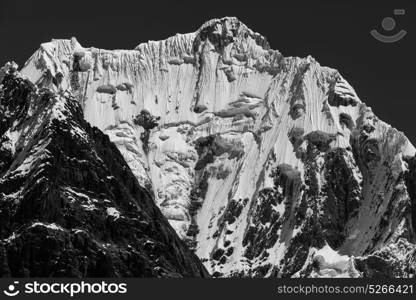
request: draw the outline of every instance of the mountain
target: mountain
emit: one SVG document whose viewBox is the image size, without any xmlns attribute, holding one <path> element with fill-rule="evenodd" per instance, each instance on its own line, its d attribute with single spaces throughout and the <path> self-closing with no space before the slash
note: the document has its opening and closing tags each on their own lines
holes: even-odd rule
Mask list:
<svg viewBox="0 0 416 300">
<path fill-rule="evenodd" d="M 97 127 L 92 127 L 85 121 L 80 104 L 68 91 L 57 93 L 45 88 L 39 88 L 18 74 L 16 65 L 8 63 L 2 70 L 0 77 L 0 134 L 1 138 L 0 155 L 0 276 L 25 277 L 204 277 L 209 275 L 199 260 L 182 242 L 158 209 L 149 193 L 141 187 L 115 145 Z"/>
<path fill-rule="evenodd" d="M 82 47 L 75 38 L 43 43 L 20 71 L 38 87 L 59 93 L 71 92 L 82 108 L 85 119 L 106 134 L 117 147 L 141 186 L 145 187 L 176 232 L 198 256 L 214 277 L 413 277 L 416 272 L 415 228 L 416 224 L 416 150 L 404 135 L 376 117 L 337 70 L 322 66 L 312 58 L 286 57 L 270 47 L 265 37 L 251 30 L 237 19 L 228 18 L 210 20 L 193 33 L 176 35 L 165 40 L 140 44 L 133 50 L 106 50 Z"/>
</svg>

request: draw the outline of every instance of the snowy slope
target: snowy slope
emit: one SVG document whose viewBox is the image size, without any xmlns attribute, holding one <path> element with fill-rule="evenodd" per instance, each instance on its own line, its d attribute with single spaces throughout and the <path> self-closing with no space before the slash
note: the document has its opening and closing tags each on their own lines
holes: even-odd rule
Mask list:
<svg viewBox="0 0 416 300">
<path fill-rule="evenodd" d="M 337 70 L 321 66 L 313 58 L 284 57 L 280 52 L 271 49 L 264 37 L 248 28 L 234 17 L 210 20 L 193 33 L 176 35 L 163 41 L 151 41 L 139 45 L 133 50 L 106 50 L 82 47 L 76 40 L 54 40 L 44 44 L 27 62 L 22 71 L 33 83 L 58 91 L 70 90 L 81 103 L 86 120 L 106 133 L 117 146 L 140 183 L 152 192 L 156 202 L 178 234 L 192 247 L 214 276 L 311 276 L 320 272 L 313 263 L 315 258 L 325 256 L 325 244 L 340 257 L 366 257 L 403 238 L 414 248 L 415 201 L 409 196 L 408 162 L 415 154 L 415 149 L 404 135 L 376 117 Z M 362 270 L 354 271 L 337 270 L 338 275 L 369 273 L 363 258 Z"/>
</svg>

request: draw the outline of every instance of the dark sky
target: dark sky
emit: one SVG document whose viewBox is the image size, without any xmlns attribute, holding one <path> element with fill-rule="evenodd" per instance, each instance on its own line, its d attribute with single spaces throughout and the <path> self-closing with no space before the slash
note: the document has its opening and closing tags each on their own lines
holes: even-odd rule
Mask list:
<svg viewBox="0 0 416 300">
<path fill-rule="evenodd" d="M 43 0 L 32 1 L 12 0 L 0 0 L 0 64 L 13 59 L 21 65 L 38 48 L 40 43 L 56 38 L 68 38 L 75 36 L 82 45 L 109 49 L 132 48 L 141 42 L 163 39 L 175 34 L 194 31 L 207 20 L 215 17 L 236 16 L 252 29 L 267 37 L 273 49 L 277 49 L 287 56 L 303 56 L 312 55 L 323 65 L 337 68 L 354 87 L 362 100 L 368 104 L 379 117 L 405 133 L 414 144 L 416 144 L 415 108 L 416 68 L 416 1 L 391 0 L 388 4 L 382 4 L 377 1 L 304 1 L 284 0 L 265 1 L 253 0 L 249 1 L 173 1 L 165 2 L 154 0 L 143 1 L 107 0 L 96 1 L 88 0 L 57 1 Z M 391 44 L 384 44 L 375 40 L 369 33 L 373 28 L 385 34 L 380 22 L 386 17 L 393 17 L 397 21 L 396 28 L 390 32 L 396 33 L 402 28 L 409 32 L 402 41 Z M 405 16 L 394 16 L 393 12 L 396 7 L 406 9 Z"/>
</svg>

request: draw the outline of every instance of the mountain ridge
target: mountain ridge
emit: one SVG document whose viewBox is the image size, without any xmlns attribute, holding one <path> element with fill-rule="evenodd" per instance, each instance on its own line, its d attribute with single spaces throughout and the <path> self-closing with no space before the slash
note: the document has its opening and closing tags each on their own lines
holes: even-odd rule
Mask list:
<svg viewBox="0 0 416 300">
<path fill-rule="evenodd" d="M 92 127 L 85 121 L 78 101 L 68 92 L 57 94 L 47 89 L 40 89 L 18 74 L 16 65 L 8 63 L 2 71 L 0 95 L 1 113 L 0 133 L 2 137 L 0 175 L 0 202 L 1 228 L 0 250 L 4 253 L 0 261 L 0 275 L 16 277 L 207 277 L 208 274 L 199 261 L 183 244 L 161 214 L 148 193 L 137 182 L 118 150 L 98 128 Z"/>
<path fill-rule="evenodd" d="M 194 33 L 176 35 L 165 40 L 139 44 L 134 50 L 106 50 L 82 47 L 76 40 L 56 40 L 42 45 L 23 67 L 22 73 L 37 85 L 57 91 L 70 90 L 83 107 L 85 119 L 102 130 L 118 148 L 141 185 L 146 187 L 154 196 L 156 203 L 179 235 L 197 254 L 214 276 L 324 276 L 414 276 L 414 267 L 410 262 L 404 274 L 392 261 L 400 265 L 407 264 L 413 250 L 389 259 L 385 258 L 387 249 L 400 247 L 392 252 L 401 254 L 402 248 L 414 249 L 414 197 L 409 196 L 413 179 L 412 159 L 415 155 L 415 149 L 404 135 L 376 117 L 337 70 L 321 66 L 310 56 L 305 58 L 285 57 L 277 50 L 272 50 L 264 37 L 254 32 L 235 18 L 209 20 Z M 368 261 L 376 259 L 383 261 L 390 271 L 385 274 Z"/>
</svg>

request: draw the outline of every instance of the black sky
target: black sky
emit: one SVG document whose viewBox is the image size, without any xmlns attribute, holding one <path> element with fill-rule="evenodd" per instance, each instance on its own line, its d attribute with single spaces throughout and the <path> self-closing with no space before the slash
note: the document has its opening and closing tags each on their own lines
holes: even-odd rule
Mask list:
<svg viewBox="0 0 416 300">
<path fill-rule="evenodd" d="M 211 18 L 227 16 L 236 16 L 252 29 L 267 37 L 273 49 L 279 50 L 286 56 L 303 56 L 312 55 L 323 65 L 337 68 L 356 90 L 362 100 L 370 106 L 379 117 L 405 133 L 414 144 L 416 144 L 415 107 L 414 90 L 416 86 L 416 1 L 390 1 L 383 5 L 378 1 L 305 1 L 283 0 L 266 1 L 253 0 L 249 2 L 239 1 L 149 1 L 105 0 L 98 1 L 86 0 L 59 1 L 41 0 L 34 1 L 11 0 L 0 0 L 0 65 L 11 59 L 22 65 L 38 47 L 40 43 L 56 38 L 68 38 L 75 36 L 82 45 L 110 49 L 129 49 L 144 41 L 163 39 L 175 34 L 194 31 L 203 23 Z M 381 26 L 381 21 L 388 16 L 394 17 L 398 23 L 393 33 L 405 28 L 408 32 L 407 36 L 399 42 L 392 44 L 383 44 L 372 38 L 369 33 L 374 28 L 385 34 Z M 406 8 L 406 16 L 393 16 L 394 8 Z"/>
</svg>

